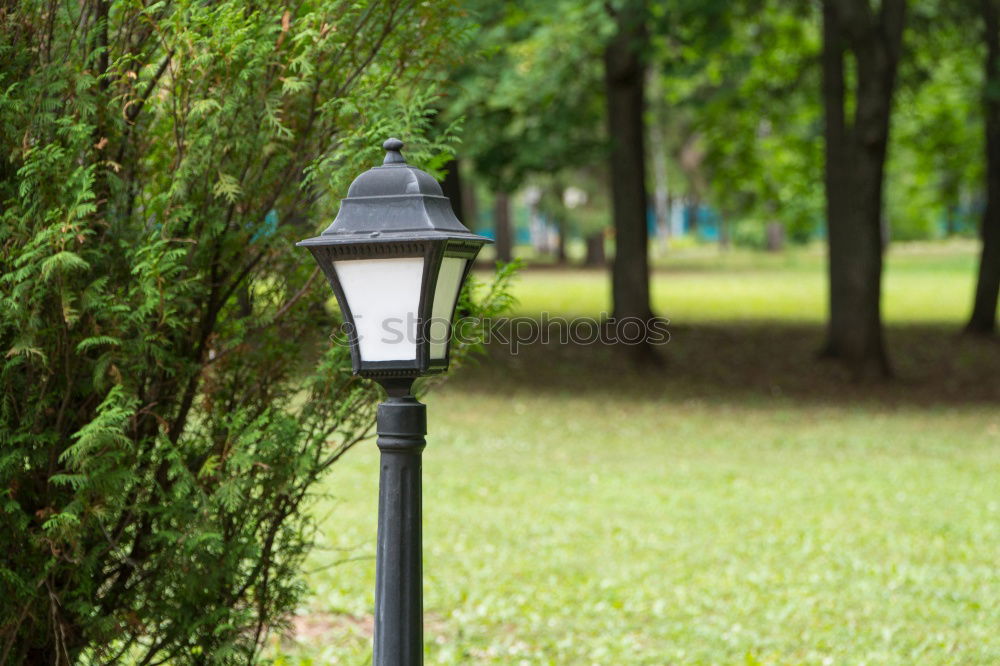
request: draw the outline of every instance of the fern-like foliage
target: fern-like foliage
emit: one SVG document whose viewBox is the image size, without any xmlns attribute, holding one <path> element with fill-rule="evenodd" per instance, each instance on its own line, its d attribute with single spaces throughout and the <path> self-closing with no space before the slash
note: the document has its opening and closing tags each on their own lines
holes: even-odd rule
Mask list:
<svg viewBox="0 0 1000 666">
<path fill-rule="evenodd" d="M 309 257 L 292 244 L 327 225 L 351 176 L 379 159 L 381 142 L 389 133 L 407 137 L 408 158 L 434 168 L 451 135 L 433 137 L 428 109 L 436 103 L 433 80 L 464 49 L 456 6 L 403 0 L 307 0 L 297 3 L 189 0 L 148 3 L 127 0 L 14 0 L 0 11 L 0 664 L 221 664 L 253 662 L 265 633 L 279 626 L 302 592 L 297 569 L 310 544 L 311 527 L 304 506 L 316 481 L 347 450 L 371 432 L 376 393 L 370 385 L 351 376 L 347 353 L 325 337 L 338 323 L 324 306 L 329 294 Z"/>
</svg>

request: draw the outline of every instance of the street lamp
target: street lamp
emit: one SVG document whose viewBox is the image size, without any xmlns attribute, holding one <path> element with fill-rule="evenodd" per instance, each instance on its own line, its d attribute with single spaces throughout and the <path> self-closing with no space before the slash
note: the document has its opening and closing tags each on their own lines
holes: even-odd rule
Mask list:
<svg viewBox="0 0 1000 666">
<path fill-rule="evenodd" d="M 381 460 L 376 567 L 374 666 L 417 666 L 423 663 L 422 618 L 421 453 L 425 445 L 426 424 L 425 407 L 409 393 L 416 377 L 447 370 L 452 321 L 458 293 L 476 255 L 489 239 L 471 233 L 455 216 L 450 203 L 433 177 L 407 164 L 401 153 L 403 142 L 390 138 L 382 146 L 387 151 L 382 165 L 366 171 L 353 181 L 333 223 L 321 235 L 297 243 L 309 249 L 329 280 L 341 309 L 350 345 L 354 373 L 380 382 L 389 396 L 377 409 L 377 439 Z"/>
</svg>

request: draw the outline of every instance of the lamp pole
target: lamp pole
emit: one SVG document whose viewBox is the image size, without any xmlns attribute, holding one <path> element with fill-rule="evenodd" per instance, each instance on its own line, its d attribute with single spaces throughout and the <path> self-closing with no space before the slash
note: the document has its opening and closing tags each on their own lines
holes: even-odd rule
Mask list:
<svg viewBox="0 0 1000 666">
<path fill-rule="evenodd" d="M 378 405 L 376 425 L 380 467 L 373 666 L 423 666 L 422 586 L 421 457 L 426 435 L 426 408 L 410 394 L 415 378 L 447 371 L 452 321 L 460 289 L 481 247 L 491 240 L 471 233 L 458 219 L 438 183 L 430 175 L 406 163 L 402 155 L 403 142 L 392 137 L 383 144 L 386 154 L 382 164 L 359 175 L 352 183 L 333 223 L 320 235 L 297 243 L 311 251 L 334 290 L 345 324 L 349 326 L 353 374 L 375 380 L 385 388 L 389 398 Z M 399 324 L 410 321 L 400 336 Z"/>
<path fill-rule="evenodd" d="M 389 397 L 377 407 L 377 445 L 380 451 L 380 467 L 376 569 L 375 619 L 373 666 L 421 666 L 423 662 L 422 575 L 422 505 L 421 456 L 425 446 L 426 408 L 410 394 L 412 380 L 382 380 Z"/>
</svg>

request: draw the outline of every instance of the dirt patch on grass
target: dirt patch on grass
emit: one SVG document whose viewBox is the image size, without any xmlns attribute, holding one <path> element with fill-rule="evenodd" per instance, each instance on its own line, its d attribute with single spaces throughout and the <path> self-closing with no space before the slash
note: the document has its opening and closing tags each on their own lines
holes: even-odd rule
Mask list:
<svg viewBox="0 0 1000 666">
<path fill-rule="evenodd" d="M 317 611 L 295 615 L 292 619 L 284 640 L 306 645 L 316 645 L 333 639 L 350 636 L 357 640 L 371 641 L 374 636 L 374 616 L 370 614 L 359 616 L 345 613 L 323 612 Z M 425 638 L 439 643 L 448 641 L 447 625 L 444 618 L 437 613 L 424 613 Z"/>
</svg>

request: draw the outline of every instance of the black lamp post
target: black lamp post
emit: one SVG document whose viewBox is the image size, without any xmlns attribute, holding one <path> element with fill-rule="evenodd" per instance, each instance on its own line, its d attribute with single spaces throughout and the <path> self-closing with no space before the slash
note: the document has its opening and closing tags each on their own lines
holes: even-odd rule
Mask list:
<svg viewBox="0 0 1000 666">
<path fill-rule="evenodd" d="M 354 373 L 381 383 L 389 397 L 377 407 L 377 444 L 381 453 L 376 571 L 374 666 L 417 666 L 423 663 L 422 618 L 421 454 L 425 445 L 426 423 L 425 407 L 409 393 L 418 376 L 443 372 L 447 369 L 452 320 L 459 290 L 480 248 L 490 240 L 470 232 L 460 223 L 437 182 L 430 175 L 407 164 L 401 154 L 403 142 L 391 138 L 382 145 L 387 152 L 382 166 L 368 170 L 353 181 L 333 223 L 319 236 L 298 242 L 312 252 L 336 294 L 349 336 Z"/>
</svg>

